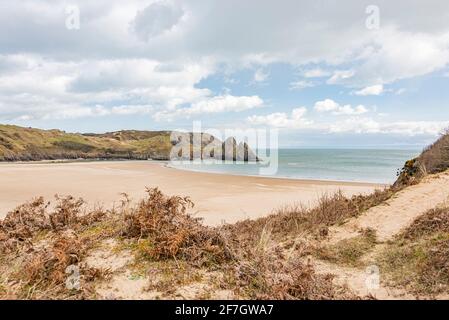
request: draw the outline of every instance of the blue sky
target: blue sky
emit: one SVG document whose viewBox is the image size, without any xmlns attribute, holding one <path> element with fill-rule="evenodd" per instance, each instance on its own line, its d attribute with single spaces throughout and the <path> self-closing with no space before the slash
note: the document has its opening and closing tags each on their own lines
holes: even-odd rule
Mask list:
<svg viewBox="0 0 449 320">
<path fill-rule="evenodd" d="M 201 121 L 204 128 L 277 128 L 280 133 L 280 147 L 421 147 L 433 141 L 449 124 L 449 4 L 445 1 L 378 1 L 374 7 L 367 1 L 304 1 L 189 1 L 90 1 L 23 1 L 11 3 L 1 0 L 2 8 L 0 15 L 0 122 L 43 128 L 55 128 L 78 132 L 100 132 L 124 129 L 141 129 L 146 130 L 192 128 L 192 121 Z"/>
</svg>

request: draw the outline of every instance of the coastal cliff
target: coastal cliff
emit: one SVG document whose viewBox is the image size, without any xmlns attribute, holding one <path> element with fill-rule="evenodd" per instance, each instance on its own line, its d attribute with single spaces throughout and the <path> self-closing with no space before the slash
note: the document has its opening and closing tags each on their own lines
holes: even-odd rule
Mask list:
<svg viewBox="0 0 449 320">
<path fill-rule="evenodd" d="M 187 143 L 189 152 L 184 159 L 195 159 L 202 158 L 205 152 L 209 152 L 209 156 L 216 159 L 230 160 L 257 161 L 255 154 L 246 143 L 237 144 L 232 137 L 233 145 L 229 145 L 229 139 L 224 143 L 212 136 L 204 133 L 201 134 L 201 150 L 194 150 L 192 133 L 178 133 L 174 136 L 184 136 L 183 142 L 177 141 L 172 138 L 172 131 L 149 131 L 127 130 L 99 134 L 93 133 L 70 133 L 60 130 L 44 130 L 32 128 L 27 128 L 11 125 L 0 125 L 0 161 L 32 161 L 66 159 L 94 159 L 111 160 L 116 159 L 145 160 L 149 159 L 158 160 L 169 160 L 172 147 L 179 143 Z M 226 152 L 233 152 L 237 156 L 228 157 L 223 152 L 223 158 L 217 150 L 223 149 L 226 143 Z"/>
</svg>

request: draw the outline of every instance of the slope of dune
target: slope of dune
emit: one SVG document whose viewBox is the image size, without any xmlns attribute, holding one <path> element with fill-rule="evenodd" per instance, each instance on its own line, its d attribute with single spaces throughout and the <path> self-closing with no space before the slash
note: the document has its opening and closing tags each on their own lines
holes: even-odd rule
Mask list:
<svg viewBox="0 0 449 320">
<path fill-rule="evenodd" d="M 338 227 L 331 231 L 332 237 L 332 241 L 339 241 L 356 236 L 361 229 L 370 228 L 376 232 L 379 241 L 384 241 L 391 240 L 393 236 L 397 234 L 411 223 L 415 219 L 430 209 L 446 204 L 449 200 L 449 171 L 427 176 L 418 184 L 410 186 L 398 192 L 390 199 L 381 205 L 372 208 L 368 210 L 360 216 Z"/>
<path fill-rule="evenodd" d="M 363 296 L 369 295 L 378 299 L 399 299 L 430 298 L 447 299 L 449 268 L 448 252 L 449 238 L 448 228 L 449 224 L 448 206 L 449 196 L 449 170 L 439 173 L 425 176 L 419 183 L 407 187 L 395 193 L 393 197 L 380 204 L 369 209 L 359 216 L 349 219 L 345 223 L 331 227 L 327 239 L 319 244 L 319 249 L 310 257 L 315 268 L 320 272 L 333 274 L 335 283 L 345 284 L 358 295 Z M 371 287 L 367 284 L 374 269 L 378 282 L 375 286 Z"/>
</svg>

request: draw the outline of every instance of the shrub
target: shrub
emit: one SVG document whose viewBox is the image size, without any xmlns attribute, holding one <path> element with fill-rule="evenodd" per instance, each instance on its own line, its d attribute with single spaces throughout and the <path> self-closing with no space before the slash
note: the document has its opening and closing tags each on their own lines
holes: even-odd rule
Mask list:
<svg viewBox="0 0 449 320">
<path fill-rule="evenodd" d="M 125 227 L 123 231 L 123 236 L 134 238 L 144 238 L 148 240 L 150 244 L 147 249 L 148 256 L 153 259 L 164 259 L 177 258 L 186 260 L 199 265 L 210 263 L 218 263 L 231 259 L 231 254 L 222 235 L 215 229 L 203 226 L 198 218 L 194 218 L 187 213 L 187 209 L 193 207 L 191 200 L 187 197 L 174 196 L 170 197 L 163 195 L 159 188 L 147 189 L 148 195 L 146 199 L 141 200 L 138 205 L 130 210 L 125 210 L 124 215 Z"/>
</svg>

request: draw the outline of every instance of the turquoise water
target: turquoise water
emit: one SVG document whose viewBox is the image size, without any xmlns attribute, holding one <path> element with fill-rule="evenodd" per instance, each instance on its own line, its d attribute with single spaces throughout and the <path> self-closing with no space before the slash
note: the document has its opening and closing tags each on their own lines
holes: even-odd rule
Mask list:
<svg viewBox="0 0 449 320">
<path fill-rule="evenodd" d="M 416 157 L 420 152 L 420 150 L 365 149 L 364 149 L 279 149 L 277 170 L 273 177 L 300 179 L 328 180 L 385 183 L 391 183 L 395 181 L 397 172 L 403 165 L 406 160 Z M 185 163 L 181 164 L 170 164 L 171 166 L 182 169 L 218 173 L 234 174 L 239 175 L 260 175 L 260 168 L 264 164 L 226 164 L 222 163 L 218 164 L 202 164 Z"/>
</svg>

